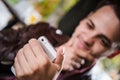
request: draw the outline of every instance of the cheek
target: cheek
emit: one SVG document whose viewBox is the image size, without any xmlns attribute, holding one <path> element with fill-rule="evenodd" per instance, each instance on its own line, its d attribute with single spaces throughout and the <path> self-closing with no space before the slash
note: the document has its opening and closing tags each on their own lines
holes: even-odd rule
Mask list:
<svg viewBox="0 0 120 80">
<path fill-rule="evenodd" d="M 85 26 L 86 25 L 82 23 L 80 24 L 79 24 L 75 30 L 74 34 L 72 35 L 77 36 L 84 33 L 85 34 L 87 32 Z"/>
<path fill-rule="evenodd" d="M 80 26 L 78 25 L 74 32 L 72 36 L 74 36 L 74 37 L 79 35 L 81 32 Z"/>
<path fill-rule="evenodd" d="M 102 45 L 95 43 L 93 47 L 91 48 L 92 52 L 92 53 L 95 57 L 99 57 L 104 54 L 104 53 L 107 49 L 102 46 Z"/>
</svg>

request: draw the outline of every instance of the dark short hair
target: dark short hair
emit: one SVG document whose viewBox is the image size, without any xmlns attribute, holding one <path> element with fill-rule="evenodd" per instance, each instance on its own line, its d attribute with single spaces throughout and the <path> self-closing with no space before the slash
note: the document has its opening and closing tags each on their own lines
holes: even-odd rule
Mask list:
<svg viewBox="0 0 120 80">
<path fill-rule="evenodd" d="M 94 11 L 94 12 L 103 7 L 109 5 L 112 7 L 115 13 L 119 20 L 120 20 L 120 0 L 101 0 L 101 1 L 96 7 L 93 11 Z M 115 50 L 116 52 L 116 50 L 120 51 L 120 41 L 119 44 L 118 42 L 116 46 L 114 46 Z"/>
<path fill-rule="evenodd" d="M 101 1 L 95 9 L 94 11 L 97 11 L 99 8 L 109 5 L 112 7 L 115 12 L 115 13 L 119 20 L 120 20 L 120 0 L 101 0 Z"/>
</svg>

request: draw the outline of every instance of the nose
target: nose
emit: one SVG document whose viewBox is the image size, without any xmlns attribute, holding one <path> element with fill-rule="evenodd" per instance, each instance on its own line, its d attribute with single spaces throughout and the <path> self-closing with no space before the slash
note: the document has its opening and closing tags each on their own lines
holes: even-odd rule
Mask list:
<svg viewBox="0 0 120 80">
<path fill-rule="evenodd" d="M 89 46 L 89 47 L 93 45 L 95 41 L 95 39 L 96 33 L 91 33 L 84 35 L 83 39 L 87 46 Z"/>
</svg>

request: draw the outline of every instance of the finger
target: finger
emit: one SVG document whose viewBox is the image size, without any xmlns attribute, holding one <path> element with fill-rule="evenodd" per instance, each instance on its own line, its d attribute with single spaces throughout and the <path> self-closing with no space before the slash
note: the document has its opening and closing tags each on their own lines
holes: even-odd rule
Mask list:
<svg viewBox="0 0 120 80">
<path fill-rule="evenodd" d="M 63 70 L 67 71 L 71 71 L 75 69 L 73 65 L 71 63 L 67 63 L 63 66 Z"/>
<path fill-rule="evenodd" d="M 18 51 L 18 53 L 15 59 L 14 67 L 15 71 L 15 73 L 17 80 L 26 80 L 24 77 L 23 79 L 23 75 L 24 73 L 20 66 L 18 59 L 18 54 L 20 54 L 20 51 Z"/>
<path fill-rule="evenodd" d="M 26 74 L 24 75 L 29 75 L 27 74 L 32 73 L 27 61 L 24 55 L 23 50 L 22 48 L 19 52 L 18 56 L 17 54 L 17 59 L 21 69 L 23 71 L 23 75 Z"/>
<path fill-rule="evenodd" d="M 47 58 L 49 60 L 47 55 L 45 53 L 40 44 L 38 40 L 34 39 L 31 39 L 29 42 L 29 44 L 33 52 L 36 57 L 36 59 L 37 57 L 39 61 L 40 61 L 42 57 L 43 63 L 45 59 L 46 62 Z"/>
<path fill-rule="evenodd" d="M 74 70 L 73 66 L 70 64 L 66 64 L 63 66 L 63 70 L 67 71 L 71 71 Z M 71 66 L 72 66 L 72 67 L 71 68 Z"/>
<path fill-rule="evenodd" d="M 82 67 L 81 66 L 81 64 L 77 62 L 73 61 L 72 61 L 71 65 L 72 65 L 74 69 Z"/>
<path fill-rule="evenodd" d="M 95 58 L 88 54 L 84 53 L 80 55 L 81 59 L 82 57 L 81 64 L 85 66 L 89 66 L 96 62 L 96 58 Z"/>
<path fill-rule="evenodd" d="M 77 55 L 78 53 L 72 49 L 68 47 L 67 47 L 69 51 L 66 53 L 69 53 L 69 55 L 67 54 L 65 58 L 66 59 L 68 60 L 64 60 L 68 63 L 66 64 L 69 64 L 76 68 L 80 68 L 81 64 L 84 64 L 82 62 L 82 58 Z"/>
<path fill-rule="evenodd" d="M 68 70 L 69 71 L 73 71 L 75 68 L 72 66 L 70 66 Z"/>
<path fill-rule="evenodd" d="M 59 71 L 61 68 L 63 60 L 64 48 L 62 48 L 61 50 L 60 48 L 60 52 L 59 50 L 56 58 L 55 63 L 56 65 L 57 63 L 57 70 Z"/>
<path fill-rule="evenodd" d="M 83 59 L 81 59 L 81 64 L 84 65 L 85 64 L 85 60 Z"/>
<path fill-rule="evenodd" d="M 86 61 L 93 62 L 95 59 L 96 58 L 92 56 L 89 51 L 84 51 L 78 50 L 77 52 L 78 54 L 76 55 L 83 59 L 88 60 Z"/>
<path fill-rule="evenodd" d="M 31 49 L 30 45 L 28 44 L 26 44 L 23 49 L 24 53 L 24 55 L 28 63 L 30 68 L 34 71 L 36 68 L 36 63 L 37 65 L 36 58 L 36 57 Z"/>
<path fill-rule="evenodd" d="M 86 64 L 85 63 L 85 60 L 77 56 L 77 59 L 76 57 L 74 61 L 82 65 Z"/>
<path fill-rule="evenodd" d="M 20 69 L 20 64 L 18 63 L 17 58 L 15 60 L 14 67 L 17 80 L 25 80 L 21 77 L 23 76 L 23 72 L 21 68 Z"/>
<path fill-rule="evenodd" d="M 19 78 L 23 73 L 23 72 L 20 67 L 20 65 L 17 59 L 18 58 L 15 58 L 14 67 L 16 76 Z"/>
</svg>

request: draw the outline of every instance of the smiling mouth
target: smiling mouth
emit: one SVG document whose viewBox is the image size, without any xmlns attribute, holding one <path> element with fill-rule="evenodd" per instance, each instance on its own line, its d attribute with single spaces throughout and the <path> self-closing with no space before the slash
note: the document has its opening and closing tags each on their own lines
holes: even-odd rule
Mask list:
<svg viewBox="0 0 120 80">
<path fill-rule="evenodd" d="M 78 41 L 79 39 L 78 43 L 78 47 L 83 50 L 88 51 L 89 49 L 89 48 L 85 42 L 79 38 Z"/>
</svg>

